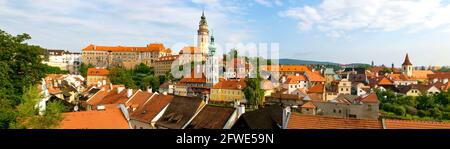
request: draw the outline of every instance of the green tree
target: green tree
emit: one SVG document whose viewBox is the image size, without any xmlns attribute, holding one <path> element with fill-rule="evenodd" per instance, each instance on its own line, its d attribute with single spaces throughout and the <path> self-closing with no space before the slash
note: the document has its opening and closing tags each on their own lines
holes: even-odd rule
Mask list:
<svg viewBox="0 0 450 149">
<path fill-rule="evenodd" d="M 94 65 L 90 63 L 87 65 L 85 63 L 81 63 L 79 67 L 78 66 L 78 71 L 82 76 L 86 78 L 87 76 L 87 74 L 88 68 L 92 68 L 96 67 Z"/>
<path fill-rule="evenodd" d="M 25 88 L 25 92 L 22 96 L 23 102 L 17 106 L 17 118 L 15 122 L 11 126 L 14 128 L 21 128 L 32 129 L 39 128 L 37 129 L 48 128 L 52 128 L 57 127 L 62 119 L 61 113 L 66 110 L 63 104 L 59 101 L 48 102 L 45 110 L 44 115 L 39 115 L 39 110 L 36 106 L 42 97 L 41 96 L 37 87 L 35 86 L 29 86 L 31 87 Z"/>
<path fill-rule="evenodd" d="M 158 77 L 152 76 L 147 76 L 142 79 L 142 85 L 140 87 L 141 89 L 145 90 L 148 88 L 146 87 L 152 88 L 153 91 L 157 91 L 159 89 L 160 81 Z"/>
<path fill-rule="evenodd" d="M 109 76 L 108 74 L 110 80 L 112 84 L 122 84 L 126 86 L 124 87 L 131 88 L 136 88 L 135 81 L 134 83 L 133 76 L 131 71 L 128 71 L 123 68 L 115 67 L 110 71 Z"/>
<path fill-rule="evenodd" d="M 134 73 L 138 74 L 147 75 L 154 75 L 154 71 L 153 68 L 146 65 L 142 63 L 141 63 L 135 67 L 134 72 Z"/>
<path fill-rule="evenodd" d="M 255 108 L 258 108 L 259 105 L 263 105 L 264 99 L 264 91 L 265 90 L 261 89 L 261 79 L 259 78 L 251 78 L 246 80 L 246 86 L 243 91 L 246 99 L 249 105 Z"/>
</svg>

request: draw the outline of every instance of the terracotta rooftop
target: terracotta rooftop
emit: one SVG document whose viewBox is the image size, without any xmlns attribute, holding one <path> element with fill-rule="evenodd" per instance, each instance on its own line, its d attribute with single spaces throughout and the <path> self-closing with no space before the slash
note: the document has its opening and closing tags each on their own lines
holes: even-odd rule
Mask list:
<svg viewBox="0 0 450 149">
<path fill-rule="evenodd" d="M 146 91 L 137 91 L 129 100 L 125 102 L 125 107 L 126 107 L 133 110 L 131 111 L 135 111 L 132 109 L 137 109 L 145 103 L 152 95 L 154 94 Z"/>
<path fill-rule="evenodd" d="M 413 70 L 412 75 L 414 78 L 419 79 L 425 79 L 429 78 L 427 76 L 430 74 L 434 74 L 433 71 L 429 70 Z"/>
<path fill-rule="evenodd" d="M 445 122 L 427 121 L 409 120 L 399 120 L 389 119 L 385 119 L 385 125 L 387 129 L 450 129 L 450 122 Z"/>
<path fill-rule="evenodd" d="M 389 79 L 385 77 L 382 77 L 380 80 L 379 78 L 378 85 L 393 85 L 393 82 Z"/>
<path fill-rule="evenodd" d="M 193 46 L 188 46 L 183 48 L 182 48 L 179 53 L 180 55 L 183 54 L 200 54 L 201 52 L 197 47 Z"/>
<path fill-rule="evenodd" d="M 99 104 L 109 92 L 109 88 L 107 87 L 103 87 L 85 102 L 87 102 L 87 104 L 95 106 Z"/>
<path fill-rule="evenodd" d="M 168 105 L 169 105 L 172 100 L 175 97 L 168 95 L 156 95 L 153 97 L 147 102 L 137 110 L 130 116 L 131 118 L 132 119 L 140 121 L 146 123 L 150 123 L 156 116 L 158 114 Z"/>
<path fill-rule="evenodd" d="M 313 109 L 317 107 L 311 102 L 307 102 L 300 107 L 302 108 L 306 108 Z"/>
<path fill-rule="evenodd" d="M 393 81 L 415 81 L 416 79 L 417 78 L 406 76 L 408 75 L 402 74 L 388 74 L 387 77 Z"/>
<path fill-rule="evenodd" d="M 292 113 L 290 116 L 287 127 L 289 129 L 381 129 L 382 125 L 380 121 L 376 120 L 358 119 L 344 118 L 330 117 L 310 115 L 305 115 L 296 113 Z"/>
<path fill-rule="evenodd" d="M 109 70 L 105 69 L 89 68 L 88 69 L 87 75 L 90 76 L 107 76 L 109 74 Z"/>
<path fill-rule="evenodd" d="M 60 124 L 58 128 L 61 129 L 130 129 L 128 122 L 122 112 L 118 105 L 109 106 L 104 110 L 99 111 L 95 110 L 90 111 L 72 112 L 62 114 L 63 119 Z"/>
<path fill-rule="evenodd" d="M 157 128 L 158 127 L 162 127 L 172 129 L 181 129 L 201 108 L 204 104 L 203 99 L 195 97 L 174 96 L 170 104 L 164 113 L 161 117 L 156 123 Z"/>
<path fill-rule="evenodd" d="M 103 51 L 122 52 L 158 52 L 158 51 L 162 52 L 171 53 L 171 49 L 167 48 L 161 43 L 152 43 L 150 44 L 149 44 L 145 47 L 141 47 L 123 46 L 99 46 L 91 44 L 81 50 L 85 51 Z"/>
<path fill-rule="evenodd" d="M 314 82 L 324 82 L 327 80 L 319 74 L 317 73 L 307 71 L 306 73 L 305 71 L 305 74 L 309 81 Z"/>
<path fill-rule="evenodd" d="M 285 81 L 289 84 L 297 84 L 301 81 L 307 81 L 307 78 L 302 74 L 298 74 L 300 75 L 287 75 L 286 77 L 287 81 Z"/>
<path fill-rule="evenodd" d="M 223 129 L 225 125 L 232 115 L 235 110 L 234 108 L 224 107 L 220 107 L 208 105 L 206 105 L 187 127 L 189 129 Z"/>
<path fill-rule="evenodd" d="M 243 79 L 236 80 L 234 79 L 232 80 L 226 80 L 220 81 L 213 86 L 212 88 L 215 89 L 226 89 L 237 90 L 241 90 L 245 88 L 246 86 L 245 80 Z"/>
<path fill-rule="evenodd" d="M 367 95 L 360 96 L 358 99 L 355 99 L 365 103 L 379 103 L 378 97 L 376 93 L 375 92 L 371 92 L 373 93 L 370 93 Z"/>
<path fill-rule="evenodd" d="M 426 76 L 430 79 L 438 78 L 439 79 L 446 79 L 444 78 L 450 79 L 450 72 L 439 72 L 441 73 L 429 74 Z"/>
<path fill-rule="evenodd" d="M 308 93 L 323 93 L 324 91 L 324 84 L 317 84 L 313 86 L 308 90 Z"/>
<path fill-rule="evenodd" d="M 278 71 L 281 72 L 303 72 L 310 71 L 312 70 L 308 67 L 304 65 L 277 65 L 279 66 L 275 65 L 265 65 L 267 66 L 263 66 L 262 69 L 263 70 L 270 71 L 274 71 L 278 66 Z"/>
</svg>

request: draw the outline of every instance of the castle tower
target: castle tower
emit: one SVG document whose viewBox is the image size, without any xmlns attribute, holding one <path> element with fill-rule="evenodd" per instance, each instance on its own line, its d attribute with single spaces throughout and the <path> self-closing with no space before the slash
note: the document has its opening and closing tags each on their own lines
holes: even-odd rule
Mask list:
<svg viewBox="0 0 450 149">
<path fill-rule="evenodd" d="M 201 53 L 205 55 L 208 53 L 208 47 L 207 47 L 209 42 L 208 37 L 209 39 L 209 32 L 207 23 L 206 18 L 203 10 L 202 14 L 201 19 L 199 23 L 198 35 L 197 44 L 198 44 L 197 46 Z"/>
<path fill-rule="evenodd" d="M 218 83 L 219 79 L 219 60 L 217 56 L 215 56 L 216 48 L 214 41 L 214 37 L 215 36 L 211 35 L 211 41 L 208 48 L 209 50 L 207 55 L 206 70 L 206 82 L 212 86 L 217 83 Z"/>
<path fill-rule="evenodd" d="M 408 54 L 407 53 L 404 61 L 402 65 L 403 70 L 403 74 L 408 75 L 406 76 L 412 77 L 413 67 L 411 62 L 410 62 Z"/>
</svg>

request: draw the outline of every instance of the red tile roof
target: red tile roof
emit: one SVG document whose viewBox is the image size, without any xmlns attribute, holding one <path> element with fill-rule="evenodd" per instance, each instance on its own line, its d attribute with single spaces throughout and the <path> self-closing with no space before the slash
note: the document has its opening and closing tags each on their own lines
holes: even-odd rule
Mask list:
<svg viewBox="0 0 450 149">
<path fill-rule="evenodd" d="M 437 79 L 442 79 L 449 78 L 450 80 L 450 72 L 439 72 L 441 73 L 429 74 L 426 76 L 430 79 L 439 78 Z"/>
<path fill-rule="evenodd" d="M 324 91 L 324 84 L 317 84 L 313 86 L 308 90 L 308 93 L 323 93 Z"/>
<path fill-rule="evenodd" d="M 319 74 L 317 73 L 307 71 L 306 73 L 305 71 L 305 74 L 309 80 L 309 81 L 314 82 L 324 82 L 327 80 Z"/>
<path fill-rule="evenodd" d="M 288 75 L 286 76 L 287 80 L 287 83 L 290 84 L 297 84 L 301 81 L 307 81 L 307 79 L 304 75 L 300 74 L 298 76 L 296 75 Z"/>
<path fill-rule="evenodd" d="M 95 110 L 90 111 L 72 112 L 62 114 L 63 119 L 58 127 L 60 129 L 130 129 L 128 122 L 122 112 L 120 108 L 116 107 L 119 105 L 109 106 L 104 110 L 99 111 Z"/>
<path fill-rule="evenodd" d="M 156 95 L 153 97 L 147 102 L 137 110 L 131 115 L 131 119 L 137 120 L 142 122 L 149 123 L 155 118 L 157 114 L 158 114 L 171 102 L 174 97 L 170 95 Z"/>
<path fill-rule="evenodd" d="M 383 128 L 381 122 L 377 120 L 359 119 L 344 118 L 330 117 L 310 115 L 305 115 L 296 113 L 292 113 L 289 119 L 287 128 L 290 129 L 379 129 Z"/>
<path fill-rule="evenodd" d="M 365 103 L 379 103 L 378 97 L 376 93 L 374 92 L 371 93 L 365 96 L 361 96 L 359 100 Z"/>
<path fill-rule="evenodd" d="M 179 54 L 181 55 L 182 54 L 199 54 L 201 53 L 200 49 L 196 48 L 198 47 L 191 46 L 187 46 L 180 50 Z"/>
<path fill-rule="evenodd" d="M 393 85 L 393 82 L 389 79 L 385 77 L 383 77 L 378 81 L 378 85 Z"/>
<path fill-rule="evenodd" d="M 169 48 L 165 48 L 165 46 L 161 43 L 152 43 L 150 44 L 149 44 L 145 47 L 140 47 L 122 46 L 98 46 L 91 44 L 81 50 L 85 51 L 104 51 L 123 52 L 162 52 L 171 53 L 171 49 Z"/>
<path fill-rule="evenodd" d="M 136 108 L 136 109 L 143 105 L 153 95 L 153 93 L 151 93 L 144 91 L 139 91 L 134 95 L 125 103 L 125 107 L 126 107 L 131 109 Z"/>
<path fill-rule="evenodd" d="M 90 76 L 107 76 L 109 74 L 109 70 L 105 69 L 89 68 L 88 69 L 87 75 Z"/>
<path fill-rule="evenodd" d="M 234 80 L 222 80 L 215 84 L 212 88 L 215 89 L 225 89 L 240 90 L 244 89 L 246 86 L 245 80 L 243 79 L 238 80 L 232 79 Z"/>
<path fill-rule="evenodd" d="M 313 109 L 317 107 L 311 102 L 307 102 L 300 107 L 302 108 L 306 108 Z"/>
<path fill-rule="evenodd" d="M 281 72 L 303 72 L 310 71 L 312 70 L 308 67 L 304 65 L 278 65 L 280 66 L 274 65 L 267 65 L 262 67 L 262 70 L 270 71 L 274 71 L 276 68 L 277 67 L 278 67 L 278 71 Z"/>
<path fill-rule="evenodd" d="M 409 120 L 402 120 L 386 119 L 385 121 L 385 125 L 387 129 L 450 129 L 450 122 L 445 122 L 427 121 Z"/>
<path fill-rule="evenodd" d="M 402 74 L 388 74 L 387 77 L 393 81 L 415 81 L 416 79 L 417 78 L 406 76 L 408 75 Z"/>
<path fill-rule="evenodd" d="M 90 98 L 86 101 L 87 104 L 95 106 L 99 104 L 109 92 L 109 88 L 105 86 L 106 87 L 102 87 L 102 89 L 101 89 Z"/>
<path fill-rule="evenodd" d="M 208 105 L 206 105 L 195 117 L 192 121 L 187 127 L 187 129 L 223 129 L 225 125 L 232 115 L 235 110 L 234 108 L 224 107 L 220 107 Z"/>
</svg>

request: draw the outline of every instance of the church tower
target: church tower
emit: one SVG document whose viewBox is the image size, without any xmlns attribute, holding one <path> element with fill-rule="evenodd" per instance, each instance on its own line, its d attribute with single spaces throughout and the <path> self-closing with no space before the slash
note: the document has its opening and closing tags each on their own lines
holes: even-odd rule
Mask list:
<svg viewBox="0 0 450 149">
<path fill-rule="evenodd" d="M 209 39 L 209 32 L 207 23 L 206 18 L 203 10 L 202 14 L 201 19 L 199 23 L 198 35 L 197 44 L 198 44 L 197 46 L 200 51 L 203 55 L 206 55 L 208 51 L 207 46 L 209 42 L 208 37 Z"/>
<path fill-rule="evenodd" d="M 408 54 L 407 53 L 404 61 L 402 65 L 403 70 L 403 74 L 408 75 L 406 76 L 412 77 L 413 67 L 411 62 L 410 62 Z"/>
<path fill-rule="evenodd" d="M 214 37 L 215 36 L 211 35 L 211 41 L 208 48 L 209 50 L 207 55 L 206 70 L 206 82 L 212 86 L 217 83 L 218 83 L 219 79 L 219 66 L 218 62 L 219 62 L 218 56 L 215 56 L 216 48 L 214 41 Z"/>
</svg>

